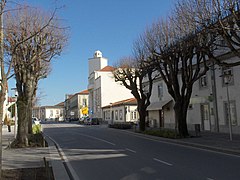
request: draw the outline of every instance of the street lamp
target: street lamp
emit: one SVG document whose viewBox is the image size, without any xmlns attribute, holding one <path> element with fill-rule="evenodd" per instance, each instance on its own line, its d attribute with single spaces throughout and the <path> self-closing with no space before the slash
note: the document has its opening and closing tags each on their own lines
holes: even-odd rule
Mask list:
<svg viewBox="0 0 240 180">
<path fill-rule="evenodd" d="M 231 71 L 226 71 L 228 72 L 224 72 L 223 75 L 220 76 L 223 77 L 223 81 L 226 86 L 227 90 L 227 97 L 228 113 L 228 118 L 229 122 L 228 120 L 229 130 L 229 134 L 230 140 L 231 142 L 233 138 L 232 137 L 232 127 L 230 107 L 229 92 L 228 86 L 231 80 L 232 76 L 233 75 L 229 72 Z"/>
</svg>

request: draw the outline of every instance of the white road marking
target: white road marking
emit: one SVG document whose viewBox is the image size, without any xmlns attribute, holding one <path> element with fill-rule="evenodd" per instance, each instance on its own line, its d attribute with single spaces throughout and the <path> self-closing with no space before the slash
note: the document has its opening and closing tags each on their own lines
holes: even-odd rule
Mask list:
<svg viewBox="0 0 240 180">
<path fill-rule="evenodd" d="M 207 176 L 207 180 L 213 180 L 215 179 L 209 178 Z"/>
<path fill-rule="evenodd" d="M 137 152 L 128 148 L 126 148 L 126 150 L 132 152 L 132 153 L 136 153 Z"/>
<path fill-rule="evenodd" d="M 174 165 L 165 161 L 160 160 L 156 158 L 153 158 L 153 160 L 154 160 L 161 163 L 165 164 L 169 166 L 170 166 Z"/>
</svg>

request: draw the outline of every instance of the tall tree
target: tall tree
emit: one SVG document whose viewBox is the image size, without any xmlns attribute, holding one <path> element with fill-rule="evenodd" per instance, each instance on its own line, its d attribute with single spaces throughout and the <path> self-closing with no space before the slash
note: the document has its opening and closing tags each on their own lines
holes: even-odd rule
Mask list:
<svg viewBox="0 0 240 180">
<path fill-rule="evenodd" d="M 39 80 L 47 76 L 49 72 L 51 60 L 62 52 L 64 46 L 66 45 L 67 37 L 65 32 L 66 28 L 61 27 L 56 18 L 55 13 L 51 14 L 35 8 L 24 7 L 16 11 L 7 14 L 6 28 L 6 49 L 14 68 L 14 73 L 16 80 L 16 85 L 18 93 L 17 108 L 18 106 L 18 124 L 17 143 L 22 146 L 28 146 L 28 135 L 32 130 L 31 117 L 32 119 L 32 105 L 33 101 L 36 96 L 37 85 Z M 30 37 L 25 42 L 26 37 Z M 17 47 L 16 44 L 20 44 Z"/>
<path fill-rule="evenodd" d="M 151 59 L 155 64 L 163 80 L 166 84 L 169 94 L 171 95 L 175 102 L 174 106 L 175 118 L 180 136 L 185 137 L 189 135 L 187 125 L 187 112 L 192 92 L 193 85 L 199 78 L 205 74 L 208 69 L 207 60 L 204 47 L 208 47 L 211 43 L 212 38 L 208 37 L 207 33 L 203 31 L 199 32 L 194 25 L 190 24 L 183 14 L 176 14 L 165 20 L 160 20 L 152 25 L 145 33 L 145 45 L 148 49 L 151 55 Z"/>
<path fill-rule="evenodd" d="M 115 78 L 115 81 L 118 81 L 122 83 L 126 88 L 130 90 L 133 95 L 137 100 L 137 109 L 139 114 L 140 122 L 140 130 L 144 132 L 146 124 L 145 120 L 147 113 L 146 115 L 146 110 L 147 108 L 150 104 L 150 96 L 151 98 L 153 80 L 157 77 L 157 75 L 153 73 L 153 68 L 154 69 L 146 54 L 145 52 L 144 54 L 145 49 L 142 42 L 140 37 L 139 40 L 135 42 L 134 49 L 134 57 L 130 57 L 121 59 L 119 63 L 116 67 L 116 69 L 113 73 Z"/>
</svg>

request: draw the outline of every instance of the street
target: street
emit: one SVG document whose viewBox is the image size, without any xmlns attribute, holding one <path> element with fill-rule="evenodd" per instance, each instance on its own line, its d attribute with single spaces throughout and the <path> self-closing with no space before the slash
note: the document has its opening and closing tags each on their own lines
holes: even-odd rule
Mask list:
<svg viewBox="0 0 240 180">
<path fill-rule="evenodd" d="M 102 126 L 87 126 L 71 123 L 58 123 L 54 124 L 43 124 L 44 133 L 53 139 L 59 145 L 60 149 L 63 153 L 64 158 L 75 178 L 83 180 L 150 180 L 164 179 L 169 180 L 183 179 L 202 180 L 236 180 L 240 178 L 239 163 L 240 165 L 240 157 L 221 153 L 217 153 L 199 149 L 171 144 L 145 137 L 137 133 L 131 133 L 127 131 L 112 129 Z"/>
</svg>

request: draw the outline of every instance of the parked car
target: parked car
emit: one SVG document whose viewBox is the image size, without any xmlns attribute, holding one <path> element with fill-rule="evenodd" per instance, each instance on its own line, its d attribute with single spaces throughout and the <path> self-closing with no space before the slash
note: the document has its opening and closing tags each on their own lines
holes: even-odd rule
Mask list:
<svg viewBox="0 0 240 180">
<path fill-rule="evenodd" d="M 91 120 L 88 116 L 87 118 L 85 118 L 83 122 L 84 122 L 85 125 L 91 125 Z"/>
<path fill-rule="evenodd" d="M 83 117 L 79 119 L 79 123 L 82 124 L 84 124 L 85 117 Z"/>
<path fill-rule="evenodd" d="M 59 117 L 58 122 L 63 122 L 64 120 L 64 118 L 63 117 Z"/>
<path fill-rule="evenodd" d="M 91 125 L 99 125 L 99 123 L 100 119 L 98 118 L 92 118 L 91 121 Z"/>
<path fill-rule="evenodd" d="M 84 124 L 87 125 L 99 125 L 100 119 L 98 118 L 87 118 L 84 120 Z"/>
</svg>

